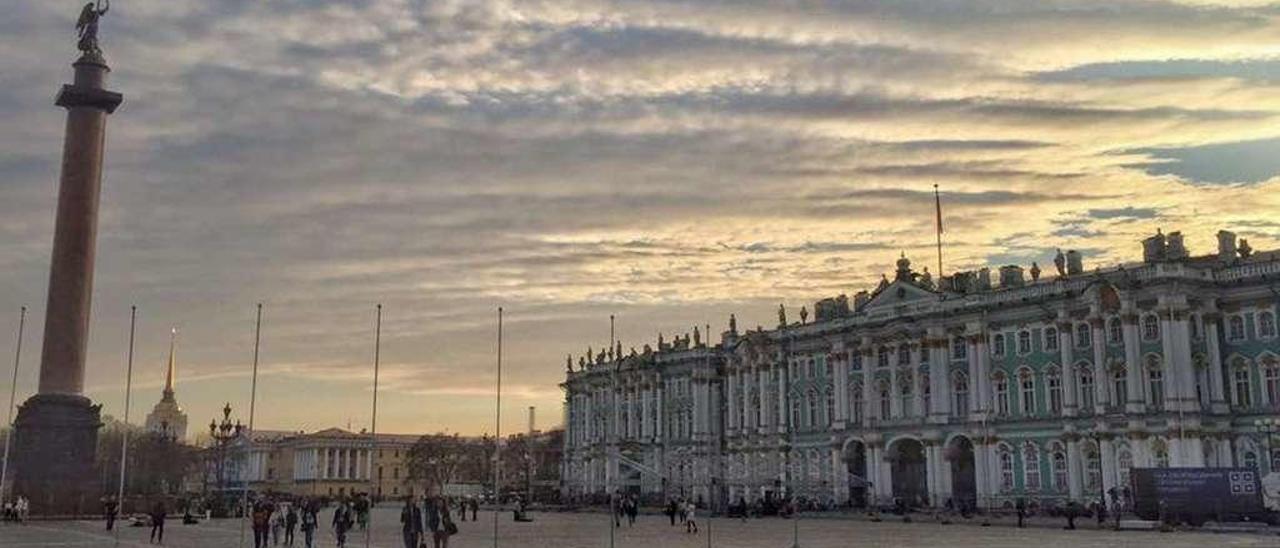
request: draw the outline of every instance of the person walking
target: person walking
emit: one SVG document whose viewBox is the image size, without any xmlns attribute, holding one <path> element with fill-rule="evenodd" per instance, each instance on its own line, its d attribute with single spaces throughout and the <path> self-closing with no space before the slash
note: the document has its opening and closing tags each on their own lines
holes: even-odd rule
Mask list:
<svg viewBox="0 0 1280 548">
<path fill-rule="evenodd" d="M 292 547 L 294 540 L 294 531 L 297 526 L 299 517 L 295 505 L 289 505 L 285 519 L 285 544 Z"/>
<path fill-rule="evenodd" d="M 1015 505 L 1017 516 L 1017 528 L 1024 528 L 1024 520 L 1026 516 L 1026 504 L 1024 499 L 1018 498 Z"/>
<path fill-rule="evenodd" d="M 478 499 L 472 497 L 469 503 L 471 508 L 472 518 L 472 522 L 477 521 L 477 517 L 479 506 Z"/>
<path fill-rule="evenodd" d="M 268 503 L 264 500 L 256 500 L 251 507 L 251 522 L 254 538 L 254 548 L 266 548 L 268 544 L 271 511 Z"/>
<path fill-rule="evenodd" d="M 670 525 L 674 527 L 676 523 L 676 513 L 677 515 L 676 501 L 673 499 L 669 499 L 665 512 L 669 519 Z"/>
<path fill-rule="evenodd" d="M 273 513 L 271 519 L 272 545 L 279 545 L 285 524 L 284 523 L 285 520 L 284 515 L 285 511 L 283 507 L 277 507 Z"/>
<path fill-rule="evenodd" d="M 354 521 L 351 508 L 347 501 L 343 499 L 335 510 L 332 523 L 338 547 L 342 548 L 346 546 L 346 535 L 353 525 Z"/>
<path fill-rule="evenodd" d="M 412 496 L 406 496 L 404 500 L 404 506 L 401 513 L 402 533 L 403 543 L 405 548 L 419 548 L 419 544 L 423 531 L 423 517 L 420 509 L 415 504 Z"/>
<path fill-rule="evenodd" d="M 636 521 L 638 513 L 638 502 L 633 496 L 627 498 L 625 508 L 628 519 L 629 527 L 633 527 Z"/>
<path fill-rule="evenodd" d="M 432 497 L 424 497 L 422 516 L 423 514 L 424 535 L 428 535 L 432 538 L 434 544 L 434 535 L 440 528 L 440 513 L 437 500 Z"/>
<path fill-rule="evenodd" d="M 163 502 L 157 502 L 150 514 L 152 529 L 151 527 L 150 542 L 155 543 L 163 544 L 164 528 L 166 517 L 166 509 Z"/>
<path fill-rule="evenodd" d="M 15 507 L 15 512 L 18 523 L 22 524 L 26 522 L 29 515 L 29 508 L 30 504 L 28 499 L 22 495 L 18 495 Z"/>
<path fill-rule="evenodd" d="M 434 548 L 448 548 L 449 541 L 449 537 L 458 532 L 458 528 L 452 519 L 447 501 L 442 499 L 439 505 L 440 511 L 439 515 L 440 523 L 440 527 L 433 533 L 434 544 Z"/>
<path fill-rule="evenodd" d="M 698 526 L 695 517 L 695 511 L 696 507 L 694 503 L 690 501 L 685 504 L 684 511 L 686 528 L 686 532 L 695 534 L 698 533 Z"/>
<path fill-rule="evenodd" d="M 315 503 L 312 502 L 303 507 L 302 513 L 300 517 L 300 525 L 304 536 L 305 548 L 314 548 L 314 533 L 317 528 L 318 523 L 318 519 L 316 514 Z"/>
<path fill-rule="evenodd" d="M 1064 513 L 1067 520 L 1067 525 L 1064 529 L 1071 530 L 1076 529 L 1075 523 L 1075 519 L 1079 510 L 1076 501 L 1072 500 L 1067 502 Z"/>
<path fill-rule="evenodd" d="M 104 507 L 104 511 L 106 522 L 106 530 L 110 531 L 113 530 L 118 508 L 118 503 L 112 495 L 105 498 Z"/>
</svg>

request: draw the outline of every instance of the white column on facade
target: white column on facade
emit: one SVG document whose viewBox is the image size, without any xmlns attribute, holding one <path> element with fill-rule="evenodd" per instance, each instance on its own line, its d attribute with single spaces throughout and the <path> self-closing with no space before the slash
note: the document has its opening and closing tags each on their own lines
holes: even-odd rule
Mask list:
<svg viewBox="0 0 1280 548">
<path fill-rule="evenodd" d="M 842 458 L 840 447 L 832 447 L 830 450 L 830 479 L 831 495 L 838 505 L 843 505 L 849 498 L 848 490 L 847 469 Z"/>
<path fill-rule="evenodd" d="M 848 418 L 848 359 L 843 342 L 838 341 L 833 345 L 833 349 L 828 358 L 828 369 L 832 372 L 833 378 L 834 401 L 835 405 L 833 421 L 835 429 L 844 429 Z"/>
<path fill-rule="evenodd" d="M 984 387 L 989 382 L 980 375 L 979 364 L 979 348 L 978 343 L 979 337 L 970 333 L 966 335 L 969 389 L 968 404 L 970 414 L 975 416 L 984 408 L 982 404 L 984 400 L 983 395 Z"/>
<path fill-rule="evenodd" d="M 876 377 L 875 372 L 876 362 L 873 347 L 864 339 L 864 347 L 859 351 L 863 352 L 862 369 L 862 399 L 863 403 L 862 418 L 862 427 L 870 428 L 874 418 L 879 416 L 879 406 L 874 396 L 875 392 Z"/>
<path fill-rule="evenodd" d="M 1073 331 L 1073 325 L 1064 309 L 1058 312 L 1058 321 L 1056 325 L 1061 364 L 1061 384 L 1063 392 L 1063 415 L 1069 417 L 1076 415 L 1079 401 L 1077 390 L 1078 376 L 1075 372 L 1073 365 L 1074 358 L 1073 353 L 1074 342 Z M 1094 345 L 1102 344 L 1102 340 L 1092 339 Z"/>
<path fill-rule="evenodd" d="M 1068 481 L 1069 495 L 1072 500 L 1079 500 L 1083 493 L 1083 481 L 1082 456 L 1080 450 L 1078 439 L 1074 437 L 1070 437 L 1067 442 L 1067 450 Z"/>
<path fill-rule="evenodd" d="M 666 429 L 667 423 L 665 405 L 665 397 L 666 391 L 665 384 L 665 380 L 659 378 L 655 380 L 655 385 L 657 392 L 657 398 L 655 404 L 657 408 L 657 419 L 655 423 L 655 437 L 659 440 L 665 439 L 667 434 Z"/>
<path fill-rule="evenodd" d="M 947 340 L 945 331 L 940 325 L 928 328 L 928 335 L 925 339 L 928 359 L 928 368 L 930 375 L 930 407 L 927 411 L 932 418 L 934 422 L 945 422 L 951 408 L 951 397 L 949 367 L 947 353 Z"/>
<path fill-rule="evenodd" d="M 904 364 L 899 363 L 899 353 L 896 346 L 882 349 L 889 352 L 890 394 L 891 392 L 890 403 L 891 418 L 896 419 L 902 417 L 904 413 L 901 400 L 900 373 Z"/>
<path fill-rule="evenodd" d="M 1108 400 L 1107 395 L 1108 391 L 1107 387 L 1110 383 L 1110 375 L 1106 367 L 1106 356 L 1107 340 L 1105 330 L 1105 319 L 1095 315 L 1089 320 L 1092 327 L 1093 351 L 1093 362 L 1091 370 L 1093 375 L 1094 389 L 1094 414 L 1099 415 L 1104 414 Z"/>
<path fill-rule="evenodd" d="M 978 402 L 980 413 L 989 413 L 993 406 L 990 364 L 990 352 L 988 342 L 988 334 L 985 329 L 978 328 L 975 332 L 976 341 L 975 350 L 977 369 L 977 378 L 971 380 L 971 386 L 976 387 L 979 395 Z"/>
<path fill-rule="evenodd" d="M 1173 368 L 1177 375 L 1177 392 L 1179 393 L 1180 409 L 1192 412 L 1199 410 L 1199 403 L 1196 392 L 1196 373 L 1191 353 L 1191 336 L 1189 311 L 1182 306 L 1173 311 L 1170 323 L 1172 334 L 1172 360 Z"/>
<path fill-rule="evenodd" d="M 1219 343 L 1219 326 L 1221 315 L 1215 309 L 1211 309 L 1202 315 L 1209 363 L 1210 391 L 1211 408 L 1216 413 L 1224 413 L 1228 411 L 1228 407 L 1224 382 L 1224 374 L 1221 350 Z"/>
<path fill-rule="evenodd" d="M 777 404 L 775 407 L 774 414 L 768 424 L 772 426 L 777 433 L 785 433 L 788 429 L 788 386 L 791 381 L 791 377 L 785 368 L 775 367 L 777 378 L 776 385 L 776 396 Z M 763 378 L 767 380 L 771 373 L 766 371 Z M 762 395 L 766 392 L 762 389 Z M 762 408 L 763 406 L 763 396 L 762 398 Z"/>
<path fill-rule="evenodd" d="M 1125 303 L 1126 309 L 1122 315 L 1122 328 L 1125 352 L 1127 393 L 1125 397 L 1125 408 L 1128 413 L 1141 413 L 1145 410 L 1143 395 L 1144 378 L 1140 356 L 1140 346 L 1139 316 L 1129 303 Z"/>
<path fill-rule="evenodd" d="M 1174 359 L 1175 350 L 1174 345 L 1175 331 L 1171 317 L 1172 311 L 1162 306 L 1157 312 L 1159 318 L 1161 341 L 1161 366 L 1164 410 L 1174 411 L 1178 409 L 1180 396 L 1178 384 L 1181 380 Z M 1150 373 L 1143 364 L 1144 382 Z M 1153 401 L 1156 395 L 1152 394 Z"/>
<path fill-rule="evenodd" d="M 741 409 L 738 404 L 737 390 L 738 376 L 737 371 L 731 369 L 733 363 L 731 360 L 728 372 L 725 378 L 726 394 L 726 404 L 725 406 L 728 411 L 726 419 L 727 423 L 727 434 L 731 435 L 735 434 L 740 424 Z"/>
<path fill-rule="evenodd" d="M 926 492 L 929 499 L 929 506 L 938 506 L 941 488 L 940 487 L 939 463 L 940 459 L 940 448 L 936 441 L 932 440 L 927 440 L 924 444 L 924 448 L 926 479 Z"/>
<path fill-rule="evenodd" d="M 923 417 L 927 416 L 928 412 L 924 407 L 923 394 L 923 378 L 920 372 L 920 364 L 922 360 L 922 352 L 921 345 L 917 344 L 911 344 L 910 363 L 906 365 L 909 372 L 910 370 L 912 386 L 912 409 L 903 414 L 915 417 Z"/>
</svg>

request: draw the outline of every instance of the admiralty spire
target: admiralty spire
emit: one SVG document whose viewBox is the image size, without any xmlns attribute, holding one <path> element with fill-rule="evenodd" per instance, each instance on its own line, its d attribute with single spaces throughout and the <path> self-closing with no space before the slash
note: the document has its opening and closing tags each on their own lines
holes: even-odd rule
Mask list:
<svg viewBox="0 0 1280 548">
<path fill-rule="evenodd" d="M 147 432 L 169 436 L 176 440 L 185 440 L 188 418 L 176 401 L 175 392 L 176 368 L 176 329 L 171 332 L 171 341 L 167 366 L 165 383 L 161 399 L 147 416 L 145 425 Z"/>
</svg>

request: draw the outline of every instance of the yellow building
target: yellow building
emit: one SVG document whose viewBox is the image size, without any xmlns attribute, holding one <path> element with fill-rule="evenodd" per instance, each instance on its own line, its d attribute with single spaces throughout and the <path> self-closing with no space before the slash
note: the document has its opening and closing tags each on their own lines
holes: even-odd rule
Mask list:
<svg viewBox="0 0 1280 548">
<path fill-rule="evenodd" d="M 421 482 L 410 482 L 407 463 L 409 451 L 420 435 L 378 434 L 375 438 L 366 433 L 356 433 L 337 428 L 330 428 L 312 433 L 268 431 L 258 431 L 242 440 L 233 450 L 238 484 L 243 485 L 245 480 L 252 491 L 284 493 L 299 496 L 336 497 L 368 492 L 385 498 L 422 493 Z"/>
</svg>

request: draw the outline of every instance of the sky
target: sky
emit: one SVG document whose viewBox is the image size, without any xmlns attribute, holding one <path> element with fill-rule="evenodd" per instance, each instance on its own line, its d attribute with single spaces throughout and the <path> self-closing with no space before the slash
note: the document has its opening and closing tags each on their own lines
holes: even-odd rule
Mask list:
<svg viewBox="0 0 1280 548">
<path fill-rule="evenodd" d="M 1193 254 L 1211 252 L 1218 229 L 1233 229 L 1258 249 L 1276 248 L 1280 233 L 1280 5 L 1262 1 L 758 0 L 116 1 L 101 23 L 101 43 L 112 71 L 108 85 L 126 98 L 109 120 L 86 389 L 107 415 L 123 416 L 130 305 L 139 308 L 132 421 L 139 421 L 160 396 L 170 328 L 178 328 L 178 397 L 197 433 L 226 401 L 248 423 L 256 302 L 264 309 L 255 427 L 291 430 L 371 427 L 375 305 L 383 303 L 378 431 L 493 433 L 498 306 L 504 307 L 503 432 L 524 429 L 527 406 L 537 406 L 539 428 L 560 424 L 564 357 L 607 345 L 611 313 L 624 348 L 709 325 L 717 340 L 732 311 L 743 328 L 774 325 L 779 302 L 794 312 L 824 297 L 869 289 L 903 252 L 921 266 L 935 265 L 933 184 L 940 185 L 945 221 L 945 271 L 1009 264 L 1050 264 L 1056 248 L 1082 250 L 1087 268 L 1140 259 L 1141 237 L 1181 229 Z M 74 24 L 80 1 L 11 2 L 0 21 L 0 352 L 13 356 L 20 306 L 30 306 L 17 389 L 19 402 L 35 391 L 65 112 L 52 102 L 75 57 Z"/>
</svg>

